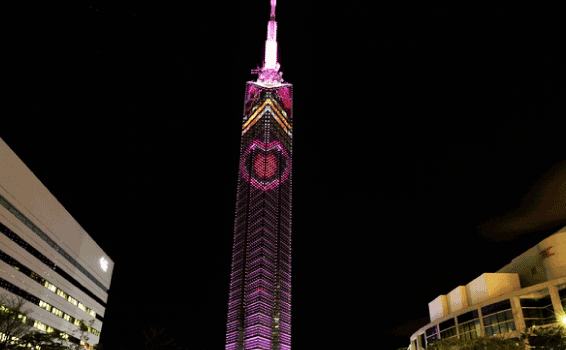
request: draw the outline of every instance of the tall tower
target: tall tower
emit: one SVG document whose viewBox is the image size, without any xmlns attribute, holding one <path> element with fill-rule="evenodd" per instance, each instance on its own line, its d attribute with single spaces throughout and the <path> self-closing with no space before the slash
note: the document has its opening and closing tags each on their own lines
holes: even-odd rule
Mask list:
<svg viewBox="0 0 566 350">
<path fill-rule="evenodd" d="M 291 178 L 292 140 L 292 84 L 283 83 L 277 52 L 275 10 L 276 0 L 271 0 L 271 14 L 268 26 L 263 67 L 251 71 L 258 74 L 258 81 L 249 81 L 246 85 L 239 168 L 232 264 L 227 323 L 226 350 L 291 350 Z"/>
</svg>

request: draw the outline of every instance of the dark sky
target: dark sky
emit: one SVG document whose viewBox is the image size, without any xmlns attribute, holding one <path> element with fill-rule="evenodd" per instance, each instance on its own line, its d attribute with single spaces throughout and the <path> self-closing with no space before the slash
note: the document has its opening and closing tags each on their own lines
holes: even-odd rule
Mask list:
<svg viewBox="0 0 566 350">
<path fill-rule="evenodd" d="M 372 344 L 372 348 L 395 349 L 409 345 L 409 336 L 428 322 L 428 302 L 487 272 L 494 272 L 566 224 L 566 160 L 564 146 L 565 43 L 560 12 L 541 2 L 511 1 L 380 1 L 378 5 L 360 1 L 305 7 L 305 1 L 279 1 L 277 12 L 283 78 L 294 85 L 293 220 L 293 349 L 349 349 Z M 4 91 L 0 136 L 116 263 L 101 338 L 108 349 L 131 349 L 145 327 L 165 328 L 190 350 L 223 350 L 227 307 L 241 124 L 245 82 L 257 78 L 249 72 L 261 62 L 269 11 L 269 0 L 236 2 L 79 1 L 35 6 L 22 4 L 10 13 L 13 21 L 4 46 Z"/>
</svg>

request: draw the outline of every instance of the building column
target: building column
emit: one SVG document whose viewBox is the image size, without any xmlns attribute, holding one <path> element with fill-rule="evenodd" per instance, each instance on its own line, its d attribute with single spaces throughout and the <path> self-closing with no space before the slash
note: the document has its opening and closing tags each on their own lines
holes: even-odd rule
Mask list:
<svg viewBox="0 0 566 350">
<path fill-rule="evenodd" d="M 459 326 L 457 318 L 459 317 L 454 317 L 456 332 L 456 336 L 459 340 L 460 337 L 459 328 Z"/>
<path fill-rule="evenodd" d="M 548 289 L 551 299 L 555 314 L 557 314 L 557 320 L 560 324 L 562 322 L 561 317 L 562 317 L 564 316 L 564 312 L 559 295 L 557 286 L 555 285 L 549 285 Z"/>
<path fill-rule="evenodd" d="M 516 330 L 519 334 L 523 331 L 524 331 L 526 327 L 522 310 L 520 303 L 519 297 L 512 297 L 510 298 L 514 320 Z"/>
<path fill-rule="evenodd" d="M 478 308 L 478 314 L 480 325 L 480 336 L 485 336 L 485 326 L 483 320 L 483 315 L 481 311 L 481 308 Z"/>
</svg>

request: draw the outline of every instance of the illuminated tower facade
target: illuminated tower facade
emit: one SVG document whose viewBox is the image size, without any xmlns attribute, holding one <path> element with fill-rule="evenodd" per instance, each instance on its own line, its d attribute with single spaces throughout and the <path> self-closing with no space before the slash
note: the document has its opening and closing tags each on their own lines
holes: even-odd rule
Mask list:
<svg viewBox="0 0 566 350">
<path fill-rule="evenodd" d="M 277 56 L 275 9 L 275 0 L 271 0 L 271 13 L 268 29 L 263 67 L 252 71 L 258 74 L 258 80 L 246 83 L 241 143 L 232 264 L 227 323 L 226 350 L 291 350 L 291 201 L 292 119 L 292 84 L 283 83 Z"/>
</svg>

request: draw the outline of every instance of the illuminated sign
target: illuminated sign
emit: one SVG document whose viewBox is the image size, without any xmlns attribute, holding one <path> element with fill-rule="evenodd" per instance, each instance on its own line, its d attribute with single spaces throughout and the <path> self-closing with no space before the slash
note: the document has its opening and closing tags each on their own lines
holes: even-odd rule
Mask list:
<svg viewBox="0 0 566 350">
<path fill-rule="evenodd" d="M 101 257 L 100 260 L 100 265 L 104 272 L 105 271 L 106 273 L 108 266 L 108 261 L 103 257 Z"/>
</svg>

